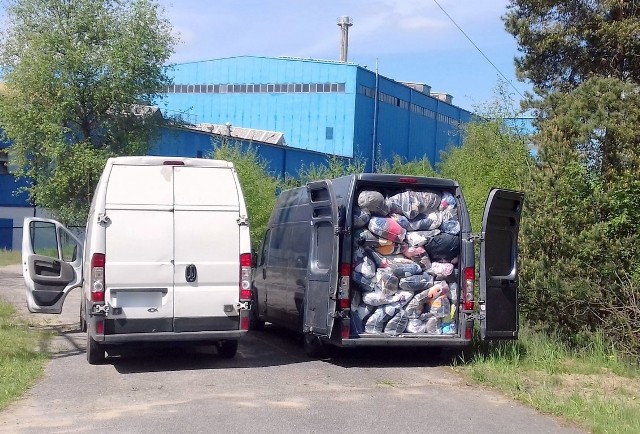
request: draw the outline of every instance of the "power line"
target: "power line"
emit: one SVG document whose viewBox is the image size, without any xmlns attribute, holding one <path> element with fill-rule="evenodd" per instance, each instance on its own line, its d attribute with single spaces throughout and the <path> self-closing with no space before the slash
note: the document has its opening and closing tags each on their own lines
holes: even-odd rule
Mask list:
<svg viewBox="0 0 640 434">
<path fill-rule="evenodd" d="M 438 2 L 437 0 L 433 0 L 434 2 L 442 11 L 449 19 L 460 31 L 468 40 L 493 67 L 509 84 L 524 100 L 525 97 L 502 72 L 474 42 L 449 14 Z"/>
</svg>

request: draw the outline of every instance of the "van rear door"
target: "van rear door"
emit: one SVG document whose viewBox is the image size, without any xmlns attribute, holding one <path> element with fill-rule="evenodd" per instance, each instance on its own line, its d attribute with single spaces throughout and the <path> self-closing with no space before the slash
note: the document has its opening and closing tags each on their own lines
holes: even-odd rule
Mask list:
<svg viewBox="0 0 640 434">
<path fill-rule="evenodd" d="M 518 276 L 517 263 L 519 223 L 524 199 L 523 193 L 514 191 L 499 189 L 492 189 L 485 205 L 482 226 L 483 240 L 481 244 L 480 255 L 480 334 L 482 340 L 517 339 L 518 335 Z"/>
<path fill-rule="evenodd" d="M 174 306 L 174 332 L 213 330 L 239 330 L 239 314 L 235 307 L 239 297 L 240 255 L 241 230 L 247 231 L 245 238 L 249 240 L 248 225 L 240 219 L 240 192 L 233 169 L 228 167 L 174 166 L 174 221 L 175 243 Z"/>
<path fill-rule="evenodd" d="M 307 285 L 304 306 L 304 327 L 302 331 L 328 337 L 333 326 L 334 319 L 331 314 L 335 312 L 338 277 L 339 246 L 338 225 L 338 209 L 334 190 L 331 181 L 323 180 L 307 184 L 311 211 L 311 241 L 310 252 L 307 270 Z"/>
<path fill-rule="evenodd" d="M 23 225 L 22 256 L 23 276 L 27 290 L 27 307 L 30 312 L 60 314 L 65 299 L 68 292 L 82 283 L 82 242 L 64 226 L 55 220 L 39 218 L 25 218 Z"/>
</svg>

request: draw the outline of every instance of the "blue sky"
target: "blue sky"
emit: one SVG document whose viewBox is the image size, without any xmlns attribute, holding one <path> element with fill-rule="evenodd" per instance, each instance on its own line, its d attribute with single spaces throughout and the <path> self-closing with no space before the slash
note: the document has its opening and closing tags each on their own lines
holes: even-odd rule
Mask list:
<svg viewBox="0 0 640 434">
<path fill-rule="evenodd" d="M 349 16 L 354 23 L 349 32 L 348 60 L 375 70 L 376 60 L 380 74 L 399 81 L 421 82 L 432 86 L 432 91 L 451 93 L 455 105 L 471 110 L 492 100 L 500 74 L 492 64 L 500 70 L 521 94 L 531 87 L 515 78 L 513 59 L 518 53 L 514 38 L 505 31 L 501 17 L 506 11 L 508 0 L 436 0 L 489 59 L 490 64 L 439 7 L 434 0 L 229 0 L 202 1 L 192 0 L 159 0 L 165 9 L 165 16 L 169 19 L 181 41 L 170 61 L 178 62 L 244 55 L 267 56 L 286 56 L 338 60 L 340 55 L 340 30 L 336 23 L 339 16 Z M 516 100 L 521 99 L 516 90 L 510 88 Z"/>
</svg>

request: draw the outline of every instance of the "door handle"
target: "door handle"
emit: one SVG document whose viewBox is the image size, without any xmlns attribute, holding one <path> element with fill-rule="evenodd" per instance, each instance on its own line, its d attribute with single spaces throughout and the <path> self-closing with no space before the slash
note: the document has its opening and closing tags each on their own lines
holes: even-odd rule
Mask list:
<svg viewBox="0 0 640 434">
<path fill-rule="evenodd" d="M 185 278 L 187 282 L 195 282 L 197 278 L 197 270 L 195 265 L 194 264 L 190 264 L 186 267 L 185 272 Z"/>
</svg>

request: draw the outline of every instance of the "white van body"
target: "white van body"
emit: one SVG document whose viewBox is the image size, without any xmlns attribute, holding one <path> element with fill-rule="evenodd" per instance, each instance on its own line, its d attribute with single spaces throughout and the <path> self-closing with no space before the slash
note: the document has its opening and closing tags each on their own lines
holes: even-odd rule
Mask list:
<svg viewBox="0 0 640 434">
<path fill-rule="evenodd" d="M 87 329 L 87 357 L 90 363 L 101 363 L 109 346 L 128 342 L 189 340 L 215 342 L 222 357 L 233 357 L 239 340 L 248 330 L 248 302 L 250 298 L 250 236 L 246 208 L 240 184 L 233 163 L 218 160 L 142 156 L 109 158 L 96 188 L 87 221 L 84 245 L 66 228 L 52 219 L 25 218 L 23 237 L 23 273 L 27 289 L 27 305 L 31 312 L 60 313 L 67 293 L 75 287 L 82 286 L 81 326 Z"/>
</svg>

